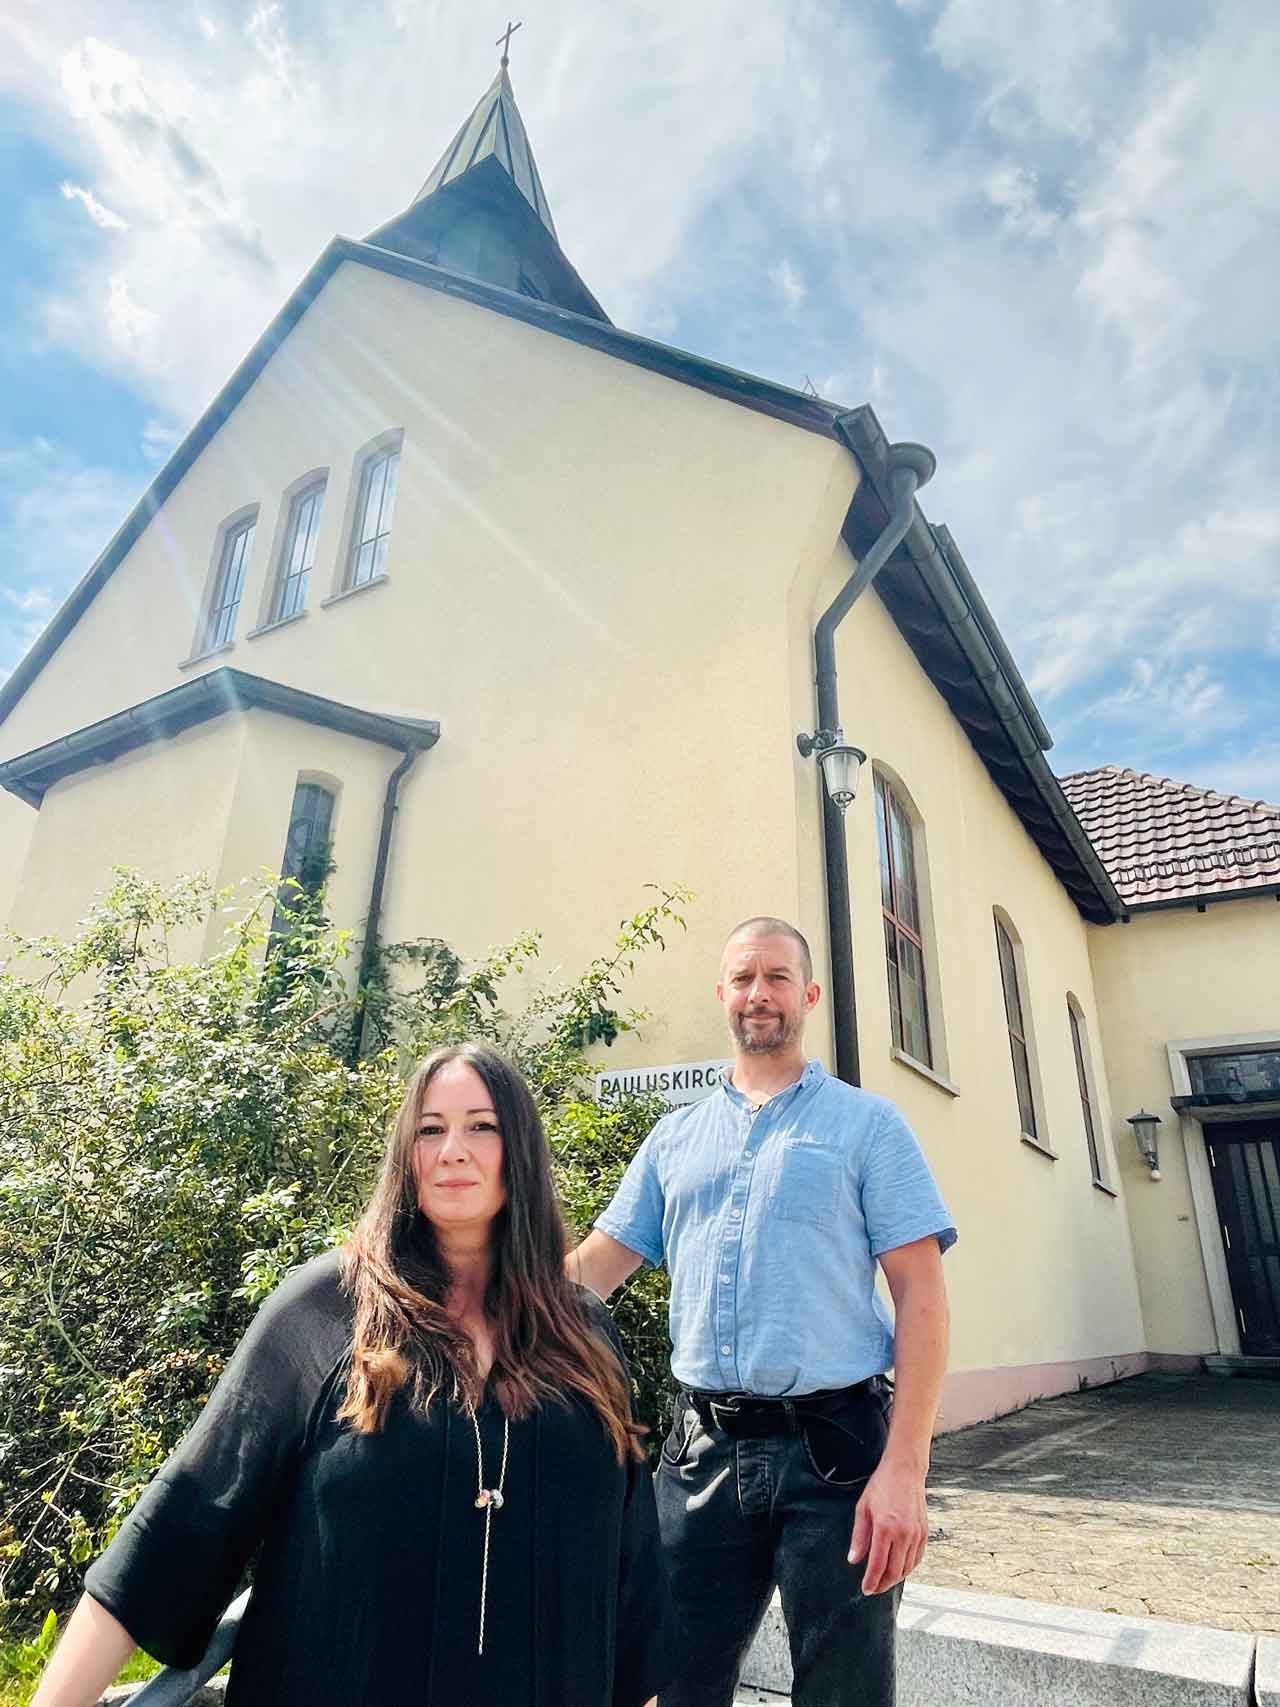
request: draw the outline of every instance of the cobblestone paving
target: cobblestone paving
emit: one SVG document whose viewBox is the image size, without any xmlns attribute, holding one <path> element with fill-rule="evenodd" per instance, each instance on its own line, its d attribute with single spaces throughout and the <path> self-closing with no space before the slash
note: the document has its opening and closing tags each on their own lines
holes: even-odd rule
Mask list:
<svg viewBox="0 0 1280 1707">
<path fill-rule="evenodd" d="M 1011 1416 L 938 1439 L 929 1488 L 931 1544 L 915 1580 L 1132 1615 L 1146 1615 L 1234 1630 L 1280 1633 L 1280 1381 L 1149 1375 L 1035 1405 Z"/>
</svg>

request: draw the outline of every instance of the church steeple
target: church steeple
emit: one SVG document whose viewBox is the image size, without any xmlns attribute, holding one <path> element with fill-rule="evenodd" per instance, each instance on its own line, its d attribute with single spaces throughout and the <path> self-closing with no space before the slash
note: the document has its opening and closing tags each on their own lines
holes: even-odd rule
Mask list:
<svg viewBox="0 0 1280 1707">
<path fill-rule="evenodd" d="M 372 234 L 367 241 L 608 322 L 608 318 L 561 249 L 551 212 L 510 80 L 505 50 L 499 72 L 405 211 Z"/>
<path fill-rule="evenodd" d="M 504 170 L 552 236 L 558 242 L 552 216 L 504 62 L 503 66 L 414 199 L 418 203 L 449 183 L 458 180 L 490 156 Z"/>
</svg>

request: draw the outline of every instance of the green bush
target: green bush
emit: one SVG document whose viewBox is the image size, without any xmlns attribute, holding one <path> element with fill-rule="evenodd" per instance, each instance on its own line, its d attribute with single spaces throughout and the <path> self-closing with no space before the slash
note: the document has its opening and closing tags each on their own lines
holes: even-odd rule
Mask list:
<svg viewBox="0 0 1280 1707">
<path fill-rule="evenodd" d="M 190 1425 L 257 1305 L 290 1267 L 342 1241 L 368 1191 L 408 1066 L 435 1043 L 483 1036 L 507 1048 L 531 1079 L 543 1109 L 569 1220 L 581 1234 L 604 1203 L 661 1106 L 642 1098 L 599 1106 L 586 1096 L 585 1044 L 638 1026 L 646 1016 L 613 1007 L 638 952 L 660 946 L 687 896 L 666 891 L 622 926 L 615 948 L 571 981 L 544 984 L 514 1013 L 503 1007 L 503 983 L 537 961 L 534 933 L 467 965 L 448 945 L 430 940 L 380 949 L 366 988 L 354 1002 L 341 973 L 351 944 L 324 919 L 323 893 L 265 883 L 250 897 L 216 894 L 198 878 L 165 888 L 122 870 L 73 941 L 15 938 L 0 978 L 0 1260 L 7 1278 L 0 1303 L 0 1613 L 20 1632 L 75 1597 L 85 1564 L 104 1546 L 152 1473 Z M 665 1279 L 648 1273 L 630 1287 L 617 1312 L 632 1359 L 641 1413 L 657 1437 L 668 1394 Z M 221 912 L 226 924 L 223 949 L 199 964 L 182 960 L 173 943 Z"/>
</svg>

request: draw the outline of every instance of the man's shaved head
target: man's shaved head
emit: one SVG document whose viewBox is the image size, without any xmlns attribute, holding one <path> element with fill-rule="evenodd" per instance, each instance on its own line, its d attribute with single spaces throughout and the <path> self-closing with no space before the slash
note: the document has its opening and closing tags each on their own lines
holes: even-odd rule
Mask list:
<svg viewBox="0 0 1280 1707">
<path fill-rule="evenodd" d="M 806 985 L 812 983 L 813 973 L 812 955 L 806 938 L 795 926 L 780 918 L 769 916 L 756 916 L 744 920 L 733 929 L 727 938 L 721 960 L 722 972 L 729 947 L 739 939 L 778 936 L 789 938 L 798 946 Z"/>
</svg>

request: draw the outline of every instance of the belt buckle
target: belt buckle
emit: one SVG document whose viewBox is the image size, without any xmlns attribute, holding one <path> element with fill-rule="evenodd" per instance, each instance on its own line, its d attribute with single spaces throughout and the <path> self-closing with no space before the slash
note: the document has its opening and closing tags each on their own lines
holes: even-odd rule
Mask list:
<svg viewBox="0 0 1280 1707">
<path fill-rule="evenodd" d="M 713 1425 L 725 1433 L 733 1433 L 732 1423 L 740 1419 L 742 1414 L 740 1406 L 735 1403 L 723 1403 L 713 1398 L 707 1401 Z M 727 1422 L 721 1420 L 722 1415 L 727 1418 Z"/>
</svg>

